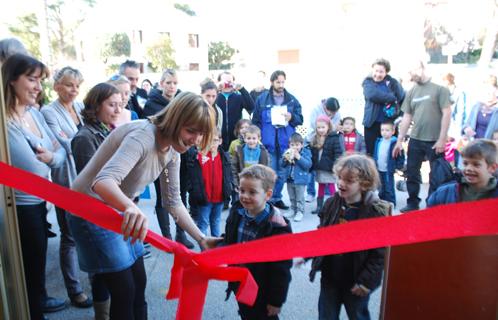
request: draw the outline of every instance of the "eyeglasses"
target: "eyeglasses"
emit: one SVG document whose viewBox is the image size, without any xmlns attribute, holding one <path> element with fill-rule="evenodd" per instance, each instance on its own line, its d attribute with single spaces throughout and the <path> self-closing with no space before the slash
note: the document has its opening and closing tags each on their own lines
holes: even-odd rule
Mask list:
<svg viewBox="0 0 498 320">
<path fill-rule="evenodd" d="M 115 81 L 119 80 L 122 76 L 118 74 L 114 74 L 116 75 L 111 76 L 109 80 L 111 81 Z"/>
</svg>

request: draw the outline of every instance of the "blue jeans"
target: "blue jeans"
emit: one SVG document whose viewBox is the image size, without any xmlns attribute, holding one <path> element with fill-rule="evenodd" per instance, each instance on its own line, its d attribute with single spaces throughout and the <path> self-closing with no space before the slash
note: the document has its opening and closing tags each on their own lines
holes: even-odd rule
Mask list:
<svg viewBox="0 0 498 320">
<path fill-rule="evenodd" d="M 315 172 L 314 170 L 310 172 L 309 177 L 309 181 L 306 188 L 307 190 L 307 194 L 312 196 L 315 197 L 316 195 L 315 177 Z"/>
<path fill-rule="evenodd" d="M 271 157 L 271 166 L 277 175 L 277 179 L 273 190 L 273 196 L 272 194 L 271 202 L 276 202 L 281 200 L 282 198 L 282 192 L 285 181 L 284 177 L 283 176 L 283 171 L 280 165 L 280 161 L 282 157 L 282 152 L 278 150 L 276 150 L 272 153 L 270 153 Z"/>
<path fill-rule="evenodd" d="M 359 297 L 351 293 L 351 288 L 342 288 L 331 285 L 322 281 L 320 291 L 318 306 L 319 316 L 319 320 L 339 320 L 339 316 L 342 304 L 344 304 L 349 320 L 369 320 L 370 316 L 368 308 L 369 294 L 365 297 Z"/>
<path fill-rule="evenodd" d="M 207 234 L 207 230 L 209 225 L 211 232 L 211 236 L 216 237 L 220 237 L 220 226 L 221 214 L 223 207 L 223 202 L 213 203 L 209 202 L 207 205 L 198 207 L 197 225 L 203 234 Z"/>
<path fill-rule="evenodd" d="M 380 199 L 390 202 L 396 205 L 394 174 L 392 173 L 379 171 L 380 181 L 381 179 L 381 184 L 379 192 L 379 195 Z"/>
</svg>

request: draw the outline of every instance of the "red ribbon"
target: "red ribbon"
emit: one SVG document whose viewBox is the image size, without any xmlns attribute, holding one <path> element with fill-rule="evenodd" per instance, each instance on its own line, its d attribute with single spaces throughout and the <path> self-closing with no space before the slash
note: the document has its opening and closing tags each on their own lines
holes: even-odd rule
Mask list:
<svg viewBox="0 0 498 320">
<path fill-rule="evenodd" d="M 361 220 L 302 233 L 277 236 L 235 245 L 223 247 L 203 252 L 199 254 L 188 250 L 183 246 L 162 237 L 152 231 L 148 231 L 146 240 L 156 247 L 164 251 L 174 253 L 175 257 L 167 299 L 179 298 L 176 319 L 185 320 L 201 319 L 209 279 L 228 281 L 237 281 L 241 283 L 236 297 L 239 302 L 253 305 L 257 292 L 257 286 L 247 269 L 236 267 L 227 267 L 227 265 L 290 259 L 296 257 L 308 257 L 364 250 L 373 248 L 471 236 L 494 235 L 498 234 L 498 198 L 475 202 L 468 202 L 441 206 L 397 216 Z M 121 233 L 122 216 L 95 198 L 69 190 L 40 177 L 0 162 L 0 183 L 44 199 L 68 211 L 102 227 Z"/>
</svg>

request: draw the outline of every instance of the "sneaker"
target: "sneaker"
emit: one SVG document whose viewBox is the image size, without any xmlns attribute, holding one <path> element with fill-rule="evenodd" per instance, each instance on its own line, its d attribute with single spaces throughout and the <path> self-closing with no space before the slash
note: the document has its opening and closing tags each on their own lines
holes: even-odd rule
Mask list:
<svg viewBox="0 0 498 320">
<path fill-rule="evenodd" d="M 285 218 L 291 219 L 295 216 L 294 212 L 288 211 L 287 211 L 282 214 Z"/>
<path fill-rule="evenodd" d="M 418 206 L 407 204 L 406 206 L 400 209 L 400 212 L 404 213 L 407 212 L 412 211 L 419 210 L 419 206 Z"/>
<path fill-rule="evenodd" d="M 147 259 L 151 257 L 152 255 L 151 251 L 147 250 L 145 250 L 145 252 L 143 256 L 143 259 Z"/>
<path fill-rule="evenodd" d="M 288 210 L 289 208 L 290 207 L 286 205 L 282 200 L 277 200 L 279 201 L 273 202 L 273 204 L 274 206 L 280 209 L 284 210 Z"/>
<path fill-rule="evenodd" d="M 59 311 L 64 309 L 68 306 L 67 305 L 65 300 L 59 299 L 52 297 L 46 297 L 44 301 L 43 302 L 43 313 L 50 313 Z"/>
<path fill-rule="evenodd" d="M 294 218 L 295 223 L 296 222 L 300 222 L 303 218 L 303 216 L 304 216 L 302 212 L 297 212 Z"/>
<path fill-rule="evenodd" d="M 309 202 L 313 202 L 315 200 L 315 196 L 308 194 L 307 194 L 305 198 L 305 201 L 309 203 Z"/>
</svg>

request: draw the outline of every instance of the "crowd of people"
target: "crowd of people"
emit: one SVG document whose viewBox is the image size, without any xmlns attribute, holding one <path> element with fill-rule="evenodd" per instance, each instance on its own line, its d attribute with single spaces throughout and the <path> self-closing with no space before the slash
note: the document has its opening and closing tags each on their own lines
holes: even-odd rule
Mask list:
<svg viewBox="0 0 498 320">
<path fill-rule="evenodd" d="M 270 87 L 259 86 L 250 92 L 227 70 L 216 79 L 205 79 L 200 84 L 199 94 L 179 91 L 176 70 L 166 69 L 157 84 L 140 77 L 140 64 L 127 59 L 120 67 L 119 73 L 93 86 L 82 101 L 78 101 L 80 86 L 85 79 L 80 71 L 68 66 L 53 72 L 53 88 L 58 97 L 46 105 L 41 103 L 42 81 L 49 76 L 49 69 L 30 55 L 16 39 L 0 40 L 0 51 L 10 153 L 13 165 L 103 201 L 123 214 L 122 235 L 102 228 L 55 207 L 60 233 L 60 265 L 69 299 L 74 306 L 82 308 L 94 307 L 96 319 L 147 319 L 145 258 L 151 255 L 144 242 L 149 219 L 139 206 L 139 195 L 152 182 L 156 191 L 155 211 L 162 235 L 171 240 L 170 214 L 176 225 L 175 240 L 191 249 L 195 247 L 186 234 L 196 241 L 202 250 L 292 232 L 291 221 L 298 223 L 308 214 L 318 214 L 321 227 L 367 218 L 390 215 L 396 206 L 395 173 L 402 173 L 406 180 L 408 199 L 401 213 L 420 209 L 421 164 L 428 160 L 431 168 L 427 205 L 432 205 L 494 197 L 498 194 L 495 175 L 498 137 L 497 85 L 495 77 L 483 85 L 485 91 L 471 108 L 466 93 L 456 88 L 453 74 L 445 75 L 446 86 L 433 83 L 423 62 L 416 62 L 409 72 L 413 86 L 407 91 L 390 73 L 390 62 L 382 58 L 373 62 L 371 72 L 362 82 L 365 101 L 362 136 L 355 118 L 349 116 L 335 97 L 324 98 L 310 113 L 309 134 L 303 134 L 303 109 L 298 99 L 285 88 L 287 73 L 278 69 L 270 75 Z M 384 248 L 346 254 L 313 258 L 311 279 L 321 270 L 320 295 L 318 309 L 319 319 L 337 319 L 342 304 L 351 319 L 369 319 L 368 300 L 371 292 L 380 286 L 384 263 Z M 16 203 L 31 319 L 46 319 L 45 313 L 58 311 L 68 306 L 64 299 L 51 298 L 45 290 L 45 268 L 48 235 L 47 204 L 41 199 L 16 190 Z M 276 319 L 289 291 L 291 260 L 247 265 L 260 289 L 254 306 L 238 305 L 242 319 Z M 78 278 L 79 269 L 89 274 L 92 295 L 85 293 Z M 230 208 L 225 230 L 221 230 L 221 212 Z M 291 206 L 283 202 L 282 191 L 286 184 Z M 316 199 L 316 209 L 306 213 L 305 204 Z M 448 168 L 451 172 L 448 178 L 441 178 Z M 229 289 L 234 291 L 238 285 L 230 283 Z M 251 118 L 243 118 L 244 108 Z"/>
</svg>

